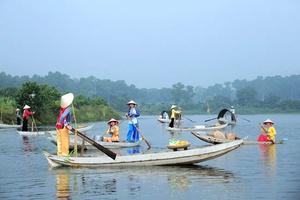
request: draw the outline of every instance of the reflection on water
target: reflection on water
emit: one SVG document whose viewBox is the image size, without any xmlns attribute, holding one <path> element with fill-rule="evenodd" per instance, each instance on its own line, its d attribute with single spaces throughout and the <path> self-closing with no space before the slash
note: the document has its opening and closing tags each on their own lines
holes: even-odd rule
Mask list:
<svg viewBox="0 0 300 200">
<path fill-rule="evenodd" d="M 95 168 L 59 168 L 54 170 L 57 182 L 56 189 L 56 194 L 57 198 L 66 199 L 80 199 L 84 195 L 86 199 L 89 197 L 91 198 L 126 199 L 122 194 L 127 194 L 129 198 L 138 199 L 143 194 L 149 193 L 150 197 L 154 188 L 159 189 L 168 186 L 168 191 L 171 196 L 178 195 L 187 190 L 194 190 L 194 183 L 206 185 L 221 185 L 237 181 L 232 172 L 227 171 L 217 168 L 203 166 L 194 165 L 190 166 L 181 166 L 160 167 L 156 166 L 148 167 L 106 167 L 94 169 Z"/>
<path fill-rule="evenodd" d="M 28 152 L 30 149 L 29 139 L 26 135 L 25 137 L 23 137 L 24 148 L 24 152 Z"/>
<path fill-rule="evenodd" d="M 131 148 L 127 148 L 127 154 L 136 154 L 140 153 L 140 147 L 135 147 Z"/>
<path fill-rule="evenodd" d="M 129 194 L 134 196 L 138 195 L 141 190 L 141 185 L 139 180 L 138 175 L 135 175 L 131 174 L 128 176 L 129 182 L 128 180 L 129 184 L 128 185 L 130 193 Z"/>
<path fill-rule="evenodd" d="M 269 167 L 265 169 L 267 169 L 268 170 L 264 173 L 268 173 L 266 174 L 274 176 L 276 175 L 276 145 L 274 144 L 272 145 L 259 145 L 260 153 L 260 157 L 262 165 Z"/>
<path fill-rule="evenodd" d="M 56 197 L 59 199 L 71 199 L 70 197 L 69 180 L 69 170 L 67 169 L 63 170 L 59 170 L 56 174 Z"/>
</svg>

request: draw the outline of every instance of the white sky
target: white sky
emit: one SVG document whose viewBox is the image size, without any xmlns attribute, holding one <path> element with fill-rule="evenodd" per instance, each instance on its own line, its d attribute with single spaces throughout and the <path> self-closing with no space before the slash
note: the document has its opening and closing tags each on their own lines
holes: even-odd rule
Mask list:
<svg viewBox="0 0 300 200">
<path fill-rule="evenodd" d="M 101 0 L 0 0 L 0 70 L 13 76 L 32 75 L 36 74 L 43 76 L 47 75 L 49 71 L 54 72 L 58 71 L 73 78 L 94 76 L 100 79 L 123 80 L 128 84 L 133 84 L 139 88 L 155 88 L 170 87 L 179 82 L 188 85 L 205 87 L 219 83 L 241 79 L 253 80 L 258 76 L 288 76 L 294 74 L 300 75 L 300 0 L 190 0 L 186 1 L 172 0 L 155 0 L 147 1 L 135 0 L 121 1 L 111 0 L 107 1 Z"/>
</svg>

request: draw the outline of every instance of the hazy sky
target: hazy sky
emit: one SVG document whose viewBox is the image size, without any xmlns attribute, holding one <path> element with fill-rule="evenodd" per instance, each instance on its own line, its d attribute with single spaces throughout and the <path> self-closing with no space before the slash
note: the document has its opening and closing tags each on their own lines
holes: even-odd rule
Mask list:
<svg viewBox="0 0 300 200">
<path fill-rule="evenodd" d="M 241 79 L 253 80 L 259 76 L 272 76 L 276 75 L 287 76 L 300 73 L 300 0 L 189 0 L 185 1 L 173 0 L 125 0 L 121 1 L 111 0 L 0 0 L 0 70 L 13 76 L 29 75 L 30 77 L 35 74 L 43 76 L 47 75 L 49 71 L 54 72 L 58 71 L 73 78 L 94 76 L 100 79 L 123 80 L 128 84 L 133 84 L 139 88 L 155 88 L 170 87 L 179 82 L 188 85 L 205 87 L 219 83 Z"/>
</svg>

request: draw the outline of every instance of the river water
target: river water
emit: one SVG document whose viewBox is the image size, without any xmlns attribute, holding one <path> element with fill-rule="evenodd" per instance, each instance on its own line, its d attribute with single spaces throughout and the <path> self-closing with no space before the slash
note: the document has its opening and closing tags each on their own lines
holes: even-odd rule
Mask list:
<svg viewBox="0 0 300 200">
<path fill-rule="evenodd" d="M 233 151 L 218 158 L 191 166 L 173 167 L 96 168 L 63 168 L 51 169 L 42 152 L 47 151 L 51 153 L 56 153 L 56 146 L 49 141 L 45 136 L 30 137 L 26 139 L 21 138 L 14 129 L 0 129 L 0 136 L 1 145 L 0 150 L 1 165 L 0 178 L 0 199 L 107 199 L 111 200 L 124 199 L 141 199 L 145 200 L 162 199 L 270 199 L 300 199 L 300 172 L 299 168 L 300 160 L 299 148 L 300 140 L 300 115 L 237 115 L 237 126 L 225 128 L 222 132 L 233 132 L 240 137 L 248 136 L 248 140 L 256 140 L 260 132 L 259 124 L 268 118 L 275 122 L 277 132 L 276 139 L 289 138 L 284 144 L 270 145 L 244 145 Z M 156 116 L 140 116 L 140 131 L 151 144 L 151 149 L 147 150 L 147 144 L 143 142 L 141 147 L 117 150 L 112 150 L 121 153 L 128 153 L 165 150 L 170 138 L 191 142 L 191 148 L 210 144 L 205 143 L 198 139 L 188 132 L 171 134 L 163 128 L 168 125 L 157 122 Z M 212 120 L 204 124 L 204 120 L 216 117 L 205 115 L 184 116 L 183 126 L 209 125 L 217 122 Z M 92 129 L 87 132 L 88 135 L 102 135 L 107 127 L 106 122 L 97 122 Z M 120 135 L 124 140 L 127 130 L 127 121 L 120 125 Z M 102 154 L 96 150 L 89 152 L 84 153 Z M 50 127 L 39 127 L 40 130 L 45 129 Z"/>
</svg>

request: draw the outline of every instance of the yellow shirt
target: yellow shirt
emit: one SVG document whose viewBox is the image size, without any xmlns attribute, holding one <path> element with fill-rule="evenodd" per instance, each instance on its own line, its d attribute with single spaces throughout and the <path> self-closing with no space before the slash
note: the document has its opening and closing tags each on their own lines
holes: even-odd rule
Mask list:
<svg viewBox="0 0 300 200">
<path fill-rule="evenodd" d="M 261 131 L 267 134 L 270 138 L 271 140 L 275 141 L 275 138 L 276 130 L 274 126 L 270 126 L 270 128 L 268 125 L 267 127 L 263 127 L 265 128 L 260 130 L 263 130 Z"/>
<path fill-rule="evenodd" d="M 105 132 L 108 134 L 111 134 L 111 137 L 114 138 L 119 138 L 119 127 L 115 125 L 116 126 L 110 127 L 107 128 L 109 129 Z"/>
<path fill-rule="evenodd" d="M 172 111 L 171 116 L 171 118 L 175 118 L 175 114 L 180 114 L 181 112 L 181 110 L 177 110 L 177 111 L 174 109 L 170 110 Z"/>
</svg>

